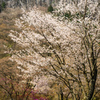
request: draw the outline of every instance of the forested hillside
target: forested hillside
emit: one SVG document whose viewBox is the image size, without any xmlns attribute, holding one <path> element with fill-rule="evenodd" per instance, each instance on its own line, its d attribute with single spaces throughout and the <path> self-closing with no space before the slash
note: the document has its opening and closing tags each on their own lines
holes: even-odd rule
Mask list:
<svg viewBox="0 0 100 100">
<path fill-rule="evenodd" d="M 0 0 L 0 10 L 1 8 L 0 17 L 0 100 L 99 100 L 100 98 L 100 0 Z"/>
<path fill-rule="evenodd" d="M 0 0 L 1 2 L 5 2 L 9 7 L 19 7 L 17 6 L 22 7 L 31 7 L 35 5 L 40 6 L 46 6 L 58 3 L 59 0 Z"/>
<path fill-rule="evenodd" d="M 69 3 L 72 1 L 76 2 L 77 3 L 81 1 L 82 0 L 0 0 L 0 2 L 4 2 L 10 7 L 14 7 L 12 8 L 19 7 L 33 7 L 34 5 L 41 6 L 46 6 L 53 5 L 53 6 L 58 4 L 59 1 L 61 1 Z M 100 0 L 90 0 L 92 1 L 96 1 L 100 2 Z"/>
</svg>

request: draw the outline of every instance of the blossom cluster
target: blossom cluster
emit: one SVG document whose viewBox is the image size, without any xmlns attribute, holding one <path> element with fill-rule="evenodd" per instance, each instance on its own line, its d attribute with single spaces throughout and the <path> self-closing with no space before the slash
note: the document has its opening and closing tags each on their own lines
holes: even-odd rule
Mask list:
<svg viewBox="0 0 100 100">
<path fill-rule="evenodd" d="M 99 50 L 99 44 L 100 38 L 97 37 L 100 35 L 100 29 L 98 15 L 100 14 L 97 8 L 97 2 L 93 3 L 92 1 L 87 2 L 88 8 L 87 12 L 84 11 L 85 7 L 86 4 L 84 0 L 81 1 L 81 2 L 76 5 L 74 3 L 61 5 L 58 6 L 57 10 L 55 10 L 54 15 L 37 10 L 39 9 L 34 9 L 28 12 L 24 12 L 23 16 L 19 19 L 16 20 L 16 26 L 23 30 L 20 32 L 11 31 L 10 35 L 9 35 L 12 39 L 12 40 L 16 42 L 23 47 L 23 50 L 18 50 L 20 51 L 15 52 L 12 59 L 16 61 L 18 63 L 24 66 L 27 66 L 28 70 L 27 72 L 32 76 L 31 72 L 36 73 L 34 76 L 37 76 L 33 79 L 38 79 L 37 86 L 48 86 L 50 80 L 54 78 L 48 78 L 47 80 L 46 75 L 44 78 L 44 74 L 47 75 L 49 73 L 57 77 L 62 77 L 66 78 L 67 77 L 71 77 L 70 79 L 71 81 L 72 77 L 76 78 L 74 79 L 79 78 L 77 74 L 75 75 L 69 72 L 73 70 L 76 74 L 78 70 L 84 70 L 83 65 L 81 64 L 85 64 L 87 66 L 85 70 L 89 71 L 86 73 L 90 72 L 88 58 L 91 59 L 91 46 L 94 45 L 94 47 L 93 48 L 95 52 Z M 62 13 L 67 12 L 65 11 L 70 11 L 72 15 L 73 14 L 79 13 L 83 13 L 83 16 L 78 18 L 77 17 L 73 18 L 74 19 L 70 21 L 69 22 L 67 18 L 64 22 L 62 19 Z M 81 73 L 80 75 L 82 82 L 85 80 L 84 76 L 84 72 L 83 74 L 79 71 Z M 61 16 L 54 16 L 55 14 L 60 12 Z M 78 89 L 76 84 L 73 88 Z M 88 74 L 87 78 L 90 78 L 90 74 Z M 45 87 L 40 90 L 44 91 Z M 46 87 L 46 89 L 51 89 L 49 88 Z M 22 59 L 23 61 L 20 60 Z M 40 80 L 42 79 L 43 81 Z"/>
</svg>

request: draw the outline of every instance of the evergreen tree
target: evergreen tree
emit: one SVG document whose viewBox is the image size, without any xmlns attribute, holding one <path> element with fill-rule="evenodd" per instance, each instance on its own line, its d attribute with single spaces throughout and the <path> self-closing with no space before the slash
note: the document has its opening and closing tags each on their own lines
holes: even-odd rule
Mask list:
<svg viewBox="0 0 100 100">
<path fill-rule="evenodd" d="M 3 1 L 1 5 L 2 9 L 6 8 L 6 3 L 4 2 Z"/>
<path fill-rule="evenodd" d="M 52 12 L 54 10 L 51 4 L 48 8 L 48 12 Z"/>
</svg>

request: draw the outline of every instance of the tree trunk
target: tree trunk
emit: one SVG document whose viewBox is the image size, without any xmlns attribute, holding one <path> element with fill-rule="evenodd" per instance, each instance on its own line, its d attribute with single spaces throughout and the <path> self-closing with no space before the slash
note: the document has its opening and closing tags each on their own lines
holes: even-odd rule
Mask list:
<svg viewBox="0 0 100 100">
<path fill-rule="evenodd" d="M 60 89 L 61 100 L 63 100 L 63 92 L 61 86 Z"/>
<path fill-rule="evenodd" d="M 93 96 L 95 88 L 96 81 L 97 77 L 97 69 L 95 68 L 92 74 L 91 83 L 90 89 L 88 95 L 87 96 L 87 100 L 91 100 Z"/>
<path fill-rule="evenodd" d="M 63 100 L 63 93 L 61 93 L 61 100 Z"/>
</svg>

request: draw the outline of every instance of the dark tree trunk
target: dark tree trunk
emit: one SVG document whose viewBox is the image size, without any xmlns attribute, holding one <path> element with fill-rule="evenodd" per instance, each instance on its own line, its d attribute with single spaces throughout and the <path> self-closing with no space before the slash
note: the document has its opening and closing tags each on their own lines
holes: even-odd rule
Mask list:
<svg viewBox="0 0 100 100">
<path fill-rule="evenodd" d="M 87 100 L 91 100 L 93 96 L 95 88 L 96 81 L 97 77 L 97 68 L 95 68 L 92 74 L 91 83 L 90 89 L 88 95 L 87 96 Z"/>
<path fill-rule="evenodd" d="M 61 100 L 63 100 L 63 92 L 61 86 L 60 89 Z"/>
</svg>

